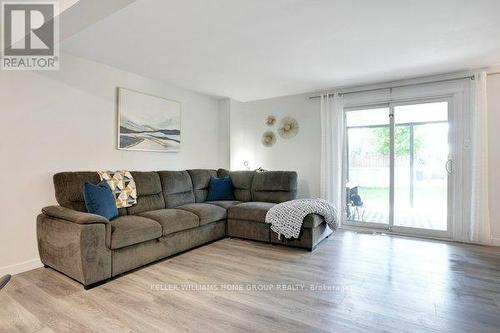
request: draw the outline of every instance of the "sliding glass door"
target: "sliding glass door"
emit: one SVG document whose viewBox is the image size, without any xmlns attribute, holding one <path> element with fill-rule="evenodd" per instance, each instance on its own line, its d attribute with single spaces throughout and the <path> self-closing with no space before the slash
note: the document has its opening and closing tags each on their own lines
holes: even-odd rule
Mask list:
<svg viewBox="0 0 500 333">
<path fill-rule="evenodd" d="M 347 152 L 348 160 L 346 191 L 346 212 L 348 221 L 363 223 L 363 225 L 384 226 L 389 226 L 390 200 L 390 163 L 389 154 L 390 130 L 389 106 L 355 110 L 346 113 Z"/>
<path fill-rule="evenodd" d="M 448 205 L 448 175 L 447 166 L 449 158 L 448 102 L 431 103 L 394 106 L 395 133 L 394 144 L 395 155 L 394 172 L 394 227 L 402 227 L 446 231 L 447 227 Z"/>
<path fill-rule="evenodd" d="M 380 228 L 407 233 L 434 236 L 447 236 L 449 232 L 449 205 L 450 177 L 452 165 L 450 157 L 449 104 L 447 100 L 399 104 L 389 104 L 372 108 L 346 109 L 346 155 L 347 161 L 346 208 L 348 224 Z"/>
</svg>

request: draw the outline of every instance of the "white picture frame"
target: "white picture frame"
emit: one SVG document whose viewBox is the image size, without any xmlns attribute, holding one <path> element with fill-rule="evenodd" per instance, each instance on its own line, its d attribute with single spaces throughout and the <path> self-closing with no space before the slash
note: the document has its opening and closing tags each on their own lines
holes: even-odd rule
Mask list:
<svg viewBox="0 0 500 333">
<path fill-rule="evenodd" d="M 177 101 L 121 87 L 118 87 L 118 110 L 117 133 L 117 148 L 120 150 L 141 151 L 164 152 L 179 152 L 181 147 L 181 103 Z"/>
</svg>

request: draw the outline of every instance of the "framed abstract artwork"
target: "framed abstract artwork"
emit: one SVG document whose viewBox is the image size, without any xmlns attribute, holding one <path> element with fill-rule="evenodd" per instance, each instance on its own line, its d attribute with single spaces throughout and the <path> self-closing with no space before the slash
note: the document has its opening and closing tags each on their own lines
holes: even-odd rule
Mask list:
<svg viewBox="0 0 500 333">
<path fill-rule="evenodd" d="M 181 143 L 181 105 L 179 102 L 156 96 L 124 88 L 118 87 L 118 149 L 123 150 L 149 151 L 164 152 L 179 152 Z"/>
</svg>

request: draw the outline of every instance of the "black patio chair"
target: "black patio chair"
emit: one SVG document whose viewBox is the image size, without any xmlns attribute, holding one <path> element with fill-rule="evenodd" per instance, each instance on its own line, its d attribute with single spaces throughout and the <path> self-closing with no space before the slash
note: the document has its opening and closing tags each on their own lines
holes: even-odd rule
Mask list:
<svg viewBox="0 0 500 333">
<path fill-rule="evenodd" d="M 349 190 L 349 203 L 350 205 L 354 210 L 352 214 L 354 220 L 357 214 L 358 220 L 362 221 L 364 216 L 364 204 L 360 195 L 359 196 L 358 187 L 357 185 Z"/>
</svg>

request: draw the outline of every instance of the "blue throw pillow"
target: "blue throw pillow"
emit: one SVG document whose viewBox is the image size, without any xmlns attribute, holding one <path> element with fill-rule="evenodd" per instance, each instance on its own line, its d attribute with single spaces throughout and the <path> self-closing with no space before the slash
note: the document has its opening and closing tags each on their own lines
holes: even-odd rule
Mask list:
<svg viewBox="0 0 500 333">
<path fill-rule="evenodd" d="M 118 216 L 118 210 L 116 206 L 115 198 L 109 186 L 106 181 L 102 181 L 96 185 L 87 182 L 84 185 L 83 193 L 86 207 L 88 212 L 94 214 L 102 216 L 110 220 Z"/>
<path fill-rule="evenodd" d="M 229 176 L 225 176 L 227 177 L 221 178 L 211 177 L 209 182 L 208 193 L 206 201 L 232 200 L 235 200 L 232 181 Z"/>
</svg>

